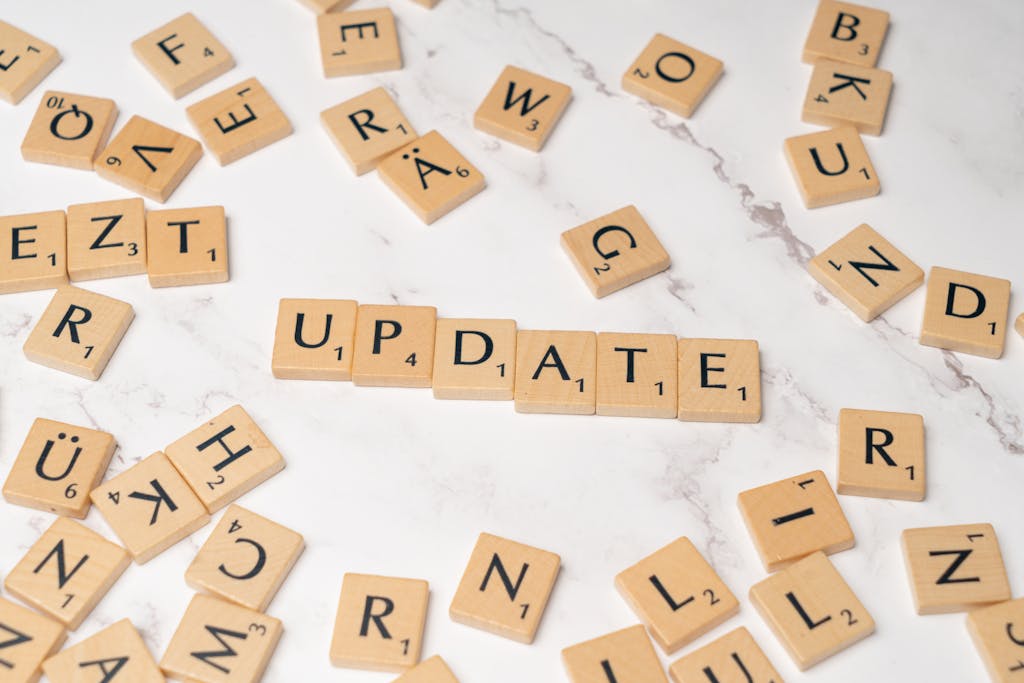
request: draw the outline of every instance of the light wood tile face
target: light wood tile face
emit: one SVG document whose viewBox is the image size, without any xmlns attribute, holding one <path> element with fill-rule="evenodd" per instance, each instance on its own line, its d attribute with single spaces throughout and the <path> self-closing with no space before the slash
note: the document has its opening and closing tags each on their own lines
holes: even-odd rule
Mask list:
<svg viewBox="0 0 1024 683">
<path fill-rule="evenodd" d="M 165 679 L 139 633 L 128 619 L 122 619 L 88 638 L 46 660 L 43 667 L 50 683 L 85 683 L 95 681 L 102 683 L 163 683 Z"/>
<path fill-rule="evenodd" d="M 937 267 L 933 267 L 929 274 L 924 316 L 920 336 L 920 344 L 991 358 L 1000 358 L 1004 350 L 1011 284 L 1008 280 Z"/>
<path fill-rule="evenodd" d="M 791 656 L 799 669 L 803 671 L 853 645 L 873 633 L 875 626 L 873 619 L 828 558 L 820 551 L 754 585 L 750 590 L 750 600 Z"/>
<path fill-rule="evenodd" d="M 198 683 L 256 683 L 260 681 L 283 632 L 282 623 L 276 618 L 205 595 L 194 595 L 160 662 L 161 670 L 176 680 L 186 680 Z"/>
<path fill-rule="evenodd" d="M 857 130 L 851 126 L 842 127 L 787 139 L 784 146 L 786 157 L 806 207 L 815 208 L 871 197 L 879 194 L 881 188 L 877 175 Z"/>
<path fill-rule="evenodd" d="M 67 262 L 68 273 L 72 282 L 145 273 L 147 265 L 145 206 L 141 198 L 71 205 L 67 210 Z"/>
<path fill-rule="evenodd" d="M 298 0 L 303 4 L 318 14 L 323 14 L 329 12 L 337 12 L 343 10 L 354 2 L 354 0 Z"/>
<path fill-rule="evenodd" d="M 304 299 L 280 299 L 272 359 L 272 369 L 275 377 L 283 379 L 348 381 L 352 379 L 353 348 L 358 303 L 350 300 Z"/>
<path fill-rule="evenodd" d="M 209 522 L 209 515 L 196 495 L 162 452 L 156 452 L 93 490 L 91 496 L 94 505 L 114 532 L 126 547 L 138 564 L 144 564 Z"/>
<path fill-rule="evenodd" d="M 893 82 L 892 72 L 825 60 L 819 60 L 814 67 L 803 106 L 802 118 L 804 122 L 834 127 L 849 125 L 857 129 L 861 134 L 881 136 Z"/>
<path fill-rule="evenodd" d="M 670 265 L 670 258 L 635 206 L 630 205 L 564 232 L 561 237 L 562 246 L 593 295 L 601 298 L 667 269 Z"/>
<path fill-rule="evenodd" d="M 149 211 L 146 217 L 148 276 L 151 287 L 160 287 L 221 283 L 229 280 L 229 260 L 227 248 L 227 223 L 223 206 L 206 206 L 189 208 Z"/>
<path fill-rule="evenodd" d="M 918 501 L 924 500 L 926 492 L 926 479 L 924 425 L 922 416 L 914 414 L 848 409 L 841 409 L 839 417 L 838 493 L 843 494 Z"/>
<path fill-rule="evenodd" d="M 1024 678 L 1024 597 L 973 611 L 967 617 L 967 628 L 993 683 L 1016 683 Z"/>
<path fill-rule="evenodd" d="M 191 13 L 186 13 L 132 43 L 132 49 L 137 58 L 176 100 L 228 71 L 235 66 L 233 57 L 209 30 Z"/>
<path fill-rule="evenodd" d="M 888 28 L 889 14 L 884 11 L 850 3 L 821 0 L 803 49 L 803 61 L 810 64 L 824 59 L 870 67 L 876 64 Z"/>
<path fill-rule="evenodd" d="M 106 144 L 114 124 L 118 111 L 113 100 L 57 91 L 46 91 L 42 99 L 21 146 L 22 157 L 27 161 L 59 165 L 92 171 L 95 158 Z"/>
<path fill-rule="evenodd" d="M 236 505 L 232 505 L 227 510 L 186 571 L 185 576 L 187 584 L 198 591 L 207 591 L 227 600 L 260 612 L 264 612 L 304 549 L 304 540 L 300 534 Z"/>
<path fill-rule="evenodd" d="M 869 322 L 919 287 L 924 282 L 924 273 L 918 266 L 868 225 L 862 224 L 816 256 L 808 264 L 808 270 L 813 277 L 864 321 Z"/>
<path fill-rule="evenodd" d="M 332 664 L 337 667 L 402 672 L 419 662 L 429 596 L 429 587 L 427 581 L 350 573 L 344 576 L 336 617 L 330 654 Z"/>
<path fill-rule="evenodd" d="M 436 655 L 423 661 L 397 678 L 393 683 L 460 683 L 445 662 L 440 656 Z"/>
<path fill-rule="evenodd" d="M 114 437 L 109 433 L 37 417 L 33 423 L 3 486 L 3 496 L 8 502 L 69 517 L 84 519 L 88 512 L 90 504 L 89 493 L 100 482 L 117 447 Z"/>
<path fill-rule="evenodd" d="M 5 22 L 0 21 L 0 63 L 3 67 L 0 71 L 0 98 L 12 104 L 17 104 L 43 80 L 61 61 L 61 57 L 55 47 Z"/>
<path fill-rule="evenodd" d="M 661 664 L 642 626 L 636 625 L 562 650 L 562 657 L 569 680 L 573 683 L 607 683 L 611 681 L 636 681 L 646 683 L 668 683 Z"/>
<path fill-rule="evenodd" d="M 722 683 L 784 683 L 783 679 L 745 627 L 740 627 L 683 657 L 671 665 L 669 671 L 673 683 L 709 683 L 715 681 Z"/>
<path fill-rule="evenodd" d="M 681 537 L 622 572 L 615 579 L 616 587 L 647 627 L 654 639 L 668 655 L 673 653 L 738 613 L 740 603 L 687 537 Z"/>
<path fill-rule="evenodd" d="M 904 531 L 901 538 L 904 557 L 917 614 L 932 614 L 969 611 L 975 608 L 1011 599 L 1011 593 L 996 533 L 991 524 L 970 524 L 964 525 L 910 529 Z"/>
<path fill-rule="evenodd" d="M 24 350 L 26 357 L 33 362 L 91 380 L 98 380 L 135 316 L 131 304 L 74 287 L 66 286 L 57 291 L 25 343 Z"/>
<path fill-rule="evenodd" d="M 1024 312 L 1017 317 L 1015 324 L 1015 328 L 1018 334 L 1024 337 Z"/>
<path fill-rule="evenodd" d="M 240 405 L 235 405 L 165 448 L 167 457 L 195 492 L 209 512 L 216 512 L 284 469 L 286 461 L 255 422 Z"/>
<path fill-rule="evenodd" d="M 522 413 L 550 413 L 592 415 L 596 412 L 596 388 L 597 336 L 594 332 L 520 330 L 517 337 L 516 361 L 515 410 Z"/>
<path fill-rule="evenodd" d="M 380 386 L 426 388 L 431 386 L 437 313 L 436 308 L 424 306 L 362 305 L 358 307 L 355 338 L 355 348 L 352 369 L 352 380 L 358 386 Z"/>
<path fill-rule="evenodd" d="M 516 359 L 517 325 L 514 320 L 496 319 L 462 319 L 442 318 L 437 321 L 432 385 L 434 398 L 443 399 L 513 400 L 514 394 Z"/>
<path fill-rule="evenodd" d="M 677 414 L 678 381 L 677 364 L 677 340 L 674 335 L 654 334 L 608 333 L 602 332 L 597 335 L 597 377 L 596 414 L 611 416 L 676 418 Z"/>
<path fill-rule="evenodd" d="M 291 123 L 263 85 L 256 78 L 250 78 L 190 106 L 186 111 L 190 121 L 208 148 L 222 166 L 229 164 L 288 136 L 293 132 Z"/>
<path fill-rule="evenodd" d="M 57 288 L 67 283 L 65 212 L 61 211 L 48 211 L 39 213 L 13 215 L 0 217 L 0 294 L 43 289 Z"/>
<path fill-rule="evenodd" d="M 813 471 L 742 492 L 738 496 L 739 508 L 763 563 L 769 572 L 775 571 L 820 550 L 830 554 L 851 548 L 854 544 L 854 535 L 829 483 L 822 471 Z"/>
<path fill-rule="evenodd" d="M 362 175 L 376 168 L 381 159 L 417 138 L 416 131 L 385 88 L 379 87 L 321 112 L 321 123 L 334 143 L 356 175 Z"/>
<path fill-rule="evenodd" d="M 36 683 L 41 675 L 41 665 L 45 658 L 58 650 L 66 637 L 63 625 L 58 622 L 0 597 L 0 635 L 3 639 L 4 647 L 0 649 L 0 667 L 4 672 L 4 681 L 8 683 Z"/>
<path fill-rule="evenodd" d="M 325 77 L 330 78 L 402 69 L 402 57 L 393 12 L 388 8 L 369 9 L 323 14 L 317 18 L 322 63 Z"/>
<path fill-rule="evenodd" d="M 758 342 L 750 340 L 697 339 L 682 338 L 678 343 L 678 419 L 685 421 L 740 423 L 755 423 L 761 420 L 761 378 Z"/>
<path fill-rule="evenodd" d="M 196 140 L 136 115 L 127 122 L 95 161 L 95 171 L 101 177 L 157 202 L 165 202 L 202 156 L 202 148 Z"/>
<path fill-rule="evenodd" d="M 488 534 L 482 533 L 478 539 L 449 609 L 449 615 L 454 621 L 524 643 L 533 642 L 560 568 L 560 558 L 557 554 Z"/>
<path fill-rule="evenodd" d="M 534 151 L 540 151 L 560 119 L 572 97 L 571 88 L 564 84 L 513 66 L 507 66 L 474 114 L 474 125 L 477 129 Z"/>
<path fill-rule="evenodd" d="M 483 190 L 486 184 L 483 174 L 471 164 L 438 131 L 431 131 L 423 136 L 410 142 L 382 160 L 378 166 L 380 178 L 426 224 L 431 224 Z"/>
<path fill-rule="evenodd" d="M 11 594 L 64 624 L 71 630 L 75 631 L 130 564 L 128 553 L 121 547 L 113 543 L 74 520 L 59 517 L 41 536 L 17 565 L 5 578 L 4 586 Z"/>
<path fill-rule="evenodd" d="M 690 117 L 723 72 L 723 62 L 698 50 L 659 33 L 654 36 L 637 59 L 632 64 L 623 76 L 622 85 L 624 90 L 683 117 Z"/>
</svg>

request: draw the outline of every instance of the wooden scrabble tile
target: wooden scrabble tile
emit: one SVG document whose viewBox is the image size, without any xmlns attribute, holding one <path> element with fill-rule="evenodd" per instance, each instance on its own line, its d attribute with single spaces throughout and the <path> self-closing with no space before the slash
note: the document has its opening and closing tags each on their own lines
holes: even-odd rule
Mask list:
<svg viewBox="0 0 1024 683">
<path fill-rule="evenodd" d="M 952 526 L 905 529 L 901 536 L 902 548 L 917 613 L 922 615 L 964 611 L 1011 599 L 1011 593 L 996 533 L 991 524 L 969 524 Z"/>
<path fill-rule="evenodd" d="M 41 418 L 37 418 L 33 423 L 3 486 L 3 497 L 11 503 L 60 515 L 82 519 L 86 517 L 90 504 L 89 494 L 101 481 L 117 446 L 114 436 L 105 432 Z"/>
<path fill-rule="evenodd" d="M 330 651 L 331 663 L 337 667 L 402 672 L 419 662 L 429 596 L 428 582 L 421 580 L 348 573 L 343 578 Z"/>
<path fill-rule="evenodd" d="M 572 683 L 599 683 L 636 681 L 646 683 L 668 683 L 660 662 L 642 625 L 636 625 L 563 649 L 562 657 L 569 679 Z"/>
<path fill-rule="evenodd" d="M 93 490 L 91 496 L 93 503 L 138 564 L 144 564 L 209 522 L 209 516 L 197 496 L 163 453 L 156 452 Z"/>
<path fill-rule="evenodd" d="M 782 678 L 749 632 L 745 627 L 740 627 L 681 658 L 670 666 L 669 673 L 674 683 L 741 683 L 741 681 L 761 683 L 784 683 Z"/>
<path fill-rule="evenodd" d="M 440 0 L 412 0 L 417 4 L 429 9 L 436 7 Z"/>
<path fill-rule="evenodd" d="M 382 160 L 378 165 L 379 176 L 417 215 L 426 224 L 431 224 L 484 189 L 486 182 L 481 172 L 472 165 L 437 131 L 432 131 L 407 144 Z"/>
<path fill-rule="evenodd" d="M 841 494 L 919 501 L 924 500 L 926 491 L 924 424 L 922 416 L 914 414 L 848 409 L 841 409 L 839 416 L 838 434 L 839 446 L 837 490 Z"/>
<path fill-rule="evenodd" d="M 675 418 L 677 414 L 678 380 L 677 367 L 677 340 L 674 335 L 609 333 L 597 334 L 597 369 L 596 412 L 600 415 L 614 416 Z"/>
<path fill-rule="evenodd" d="M 474 126 L 479 130 L 534 151 L 540 151 L 564 112 L 572 97 L 572 91 L 569 86 L 514 66 L 507 66 L 474 114 Z"/>
<path fill-rule="evenodd" d="M 973 611 L 966 618 L 968 631 L 994 683 L 1015 683 L 1021 679 L 1024 665 L 1024 597 Z"/>
<path fill-rule="evenodd" d="M 426 306 L 375 305 L 359 305 L 357 314 L 352 365 L 352 381 L 358 386 L 431 387 L 437 308 Z"/>
<path fill-rule="evenodd" d="M 888 12 L 850 3 L 821 0 L 804 46 L 802 60 L 806 63 L 814 63 L 824 59 L 870 67 L 876 64 L 887 31 L 889 20 Z"/>
<path fill-rule="evenodd" d="M 514 399 L 516 412 L 525 413 L 550 413 L 592 415 L 596 412 L 597 336 L 592 332 L 519 330 L 517 337 Z"/>
<path fill-rule="evenodd" d="M 67 285 L 58 290 L 30 334 L 23 347 L 25 355 L 30 361 L 91 380 L 98 380 L 134 318 L 134 311 L 130 304 L 108 297 Z"/>
<path fill-rule="evenodd" d="M 737 498 L 740 511 L 766 569 L 771 573 L 820 550 L 830 554 L 851 548 L 855 545 L 853 532 L 825 475 L 820 471 L 814 471 L 741 492 Z"/>
<path fill-rule="evenodd" d="M 864 321 L 869 322 L 920 286 L 924 279 L 924 271 L 867 224 L 862 224 L 808 262 L 808 270 L 813 277 Z"/>
<path fill-rule="evenodd" d="M 343 10 L 354 2 L 354 0 L 300 0 L 300 2 L 318 14 L 323 14 L 329 12 L 337 12 Z"/>
<path fill-rule="evenodd" d="M 229 261 L 227 247 L 227 224 L 223 206 L 198 207 L 150 211 L 146 216 L 147 252 L 147 267 L 149 283 L 153 287 L 161 287 L 221 283 L 229 280 Z"/>
<path fill-rule="evenodd" d="M 49 211 L 40 213 L 0 216 L 0 294 L 43 289 L 57 288 L 67 283 L 65 215 L 63 211 Z"/>
<path fill-rule="evenodd" d="M 216 512 L 284 469 L 285 462 L 281 454 L 241 405 L 235 405 L 165 448 L 167 457 L 196 493 L 209 512 Z"/>
<path fill-rule="evenodd" d="M 276 618 L 202 594 L 197 594 L 191 600 L 160 662 L 160 667 L 170 678 L 205 683 L 256 683 L 260 681 L 283 632 L 282 623 Z"/>
<path fill-rule="evenodd" d="M 454 621 L 524 643 L 531 643 L 534 639 L 550 595 L 560 569 L 560 558 L 557 554 L 482 532 L 478 539 L 449 609 L 450 618 Z"/>
<path fill-rule="evenodd" d="M 96 157 L 106 144 L 114 124 L 118 111 L 113 100 L 55 91 L 46 91 L 21 145 L 22 157 L 27 161 L 58 165 L 91 171 Z"/>
<path fill-rule="evenodd" d="M 783 645 L 801 671 L 805 670 L 830 657 L 872 634 L 875 627 L 874 620 L 824 553 L 817 552 L 751 587 L 749 596 L 756 609 Z"/>
<path fill-rule="evenodd" d="M 127 199 L 74 205 L 67 208 L 67 268 L 71 281 L 79 281 L 146 273 L 146 225 L 144 201 L 140 198 Z"/>
<path fill-rule="evenodd" d="M 855 127 L 860 133 L 870 135 L 881 135 L 893 82 L 892 72 L 826 60 L 816 62 L 812 73 L 802 111 L 802 122 L 835 127 L 847 125 Z"/>
<path fill-rule="evenodd" d="M 60 648 L 66 637 L 63 625 L 49 618 L 9 601 L 0 598 L 0 667 L 4 672 L 4 681 L 10 683 L 34 683 L 40 679 L 42 661 Z"/>
<path fill-rule="evenodd" d="M 144 641 L 129 619 L 122 619 L 86 639 L 48 659 L 42 665 L 50 683 L 84 683 L 88 681 L 146 683 L 164 683 L 165 679 Z"/>
<path fill-rule="evenodd" d="M 723 63 L 719 60 L 658 32 L 652 39 L 622 77 L 622 86 L 625 91 L 642 98 L 655 105 L 687 118 L 691 116 L 723 72 Z"/>
<path fill-rule="evenodd" d="M 143 196 L 162 203 L 166 201 L 202 156 L 202 148 L 198 141 L 136 115 L 125 124 L 96 160 L 94 167 L 99 176 Z"/>
<path fill-rule="evenodd" d="M 566 231 L 561 236 L 561 244 L 594 296 L 600 298 L 668 269 L 671 259 L 634 205 L 630 205 L 616 211 Z"/>
<path fill-rule="evenodd" d="M 858 132 L 852 125 L 790 138 L 784 144 L 785 154 L 806 207 L 815 208 L 875 196 L 881 191 L 879 180 Z"/>
<path fill-rule="evenodd" d="M 322 14 L 317 19 L 321 56 L 324 74 L 328 78 L 402 69 L 402 57 L 393 13 L 388 7 Z"/>
<path fill-rule="evenodd" d="M 357 175 L 362 175 L 376 168 L 380 160 L 416 138 L 416 131 L 386 89 L 379 87 L 323 111 L 320 116 L 322 125 L 338 149 Z"/>
<path fill-rule="evenodd" d="M 192 562 L 185 574 L 187 585 L 198 591 L 206 591 L 248 608 L 264 613 L 304 549 L 304 540 L 300 534 L 236 505 L 232 505 L 227 510 Z"/>
<path fill-rule="evenodd" d="M 59 516 L 31 547 L 19 563 L 5 578 L 4 585 L 9 592 L 28 604 L 63 623 L 71 631 L 79 626 L 130 564 L 130 559 L 125 549 L 113 543 L 74 520 Z"/>
<path fill-rule="evenodd" d="M 969 273 L 933 266 L 929 274 L 924 316 L 920 336 L 920 344 L 991 358 L 1001 358 L 1004 349 L 1011 284 L 1008 280 Z"/>
<path fill-rule="evenodd" d="M 1017 317 L 1015 324 L 1015 328 L 1019 335 L 1024 336 L 1024 312 Z"/>
<path fill-rule="evenodd" d="M 435 655 L 408 670 L 391 683 L 460 683 L 445 662 L 440 656 Z"/>
<path fill-rule="evenodd" d="M 139 60 L 175 99 L 179 98 L 232 69 L 235 64 L 233 57 L 222 43 L 191 13 L 186 13 L 131 43 L 132 50 Z"/>
<path fill-rule="evenodd" d="M 513 400 L 514 394 L 516 359 L 517 325 L 514 320 L 500 319 L 459 319 L 443 318 L 437 320 L 432 385 L 434 398 L 444 399 Z"/>
<path fill-rule="evenodd" d="M 615 581 L 616 587 L 647 627 L 653 638 L 667 654 L 673 653 L 716 627 L 739 612 L 739 602 L 733 594 L 688 538 L 681 537 L 617 575 Z"/>
<path fill-rule="evenodd" d="M 0 20 L 0 98 L 12 104 L 17 104 L 43 80 L 61 61 L 61 56 L 53 46 Z"/>
<path fill-rule="evenodd" d="M 189 106 L 186 111 L 190 121 L 206 145 L 222 166 L 231 163 L 290 135 L 293 131 L 291 123 L 261 83 L 256 78 L 251 78 Z"/>
<path fill-rule="evenodd" d="M 351 381 L 354 350 L 354 338 L 358 303 L 350 300 L 308 299 L 280 299 L 272 358 L 272 369 L 274 377 L 287 379 Z"/>
<path fill-rule="evenodd" d="M 683 338 L 678 341 L 678 419 L 686 421 L 741 423 L 755 423 L 761 420 L 761 378 L 758 342 L 750 340 L 697 339 Z"/>
</svg>

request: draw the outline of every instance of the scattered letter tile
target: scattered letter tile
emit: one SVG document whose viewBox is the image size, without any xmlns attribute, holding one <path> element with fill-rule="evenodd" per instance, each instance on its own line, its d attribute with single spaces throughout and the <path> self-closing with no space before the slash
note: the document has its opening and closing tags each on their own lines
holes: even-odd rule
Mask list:
<svg viewBox="0 0 1024 683">
<path fill-rule="evenodd" d="M 169 93 L 176 99 L 181 97 L 230 70 L 235 64 L 232 55 L 192 13 L 186 13 L 132 43 L 132 49 L 136 56 Z"/>
<path fill-rule="evenodd" d="M 751 340 L 698 339 L 683 338 L 678 341 L 678 419 L 685 421 L 737 423 L 755 423 L 760 421 L 762 412 L 760 360 L 758 342 Z"/>
<path fill-rule="evenodd" d="M 359 305 L 357 314 L 352 371 L 353 382 L 359 386 L 380 386 L 426 388 L 431 386 L 437 313 L 436 308 L 427 306 L 377 305 Z"/>
<path fill-rule="evenodd" d="M 841 409 L 839 417 L 838 435 L 839 439 L 838 492 L 845 495 L 855 495 L 918 501 L 924 500 L 926 488 L 924 425 L 922 416 L 914 414 L 848 409 Z"/>
<path fill-rule="evenodd" d="M 786 157 L 806 207 L 814 208 L 871 197 L 879 194 L 881 188 L 877 175 L 857 130 L 852 125 L 790 138 L 784 144 Z"/>
<path fill-rule="evenodd" d="M 207 146 L 222 166 L 231 163 L 290 135 L 293 131 L 291 123 L 261 83 L 256 78 L 251 78 L 190 106 L 186 111 L 189 119 Z"/>
<path fill-rule="evenodd" d="M 0 217 L 0 294 L 43 289 L 57 288 L 67 283 L 65 211 L 48 211 L 39 213 L 4 216 Z"/>
<path fill-rule="evenodd" d="M 893 81 L 892 72 L 826 60 L 815 63 L 802 110 L 802 118 L 804 122 L 833 127 L 848 125 L 855 127 L 861 134 L 881 135 Z"/>
<path fill-rule="evenodd" d="M 444 399 L 512 400 L 514 395 L 517 325 L 514 320 L 491 319 L 458 319 L 442 318 L 437 321 L 432 385 L 434 398 Z"/>
<path fill-rule="evenodd" d="M 622 88 L 628 92 L 685 118 L 692 116 L 698 106 L 723 72 L 723 63 L 719 60 L 662 34 L 658 33 L 652 39 L 622 77 Z"/>
<path fill-rule="evenodd" d="M 569 679 L 573 683 L 604 683 L 612 681 L 652 683 L 668 683 L 661 664 L 643 627 L 637 625 L 566 648 L 562 652 L 562 657 Z"/>
<path fill-rule="evenodd" d="M 0 63 L 4 68 L 0 70 L 0 98 L 12 104 L 17 104 L 43 80 L 61 61 L 61 56 L 53 46 L 0 20 Z"/>
<path fill-rule="evenodd" d="M 440 656 L 435 655 L 423 661 L 407 671 L 392 683 L 460 683 L 445 662 Z"/>
<path fill-rule="evenodd" d="M 348 381 L 352 379 L 353 348 L 358 302 L 349 300 L 306 299 L 280 299 L 272 359 L 272 370 L 275 377 L 283 379 Z"/>
<path fill-rule="evenodd" d="M 826 59 L 870 67 L 876 64 L 887 31 L 889 20 L 888 12 L 850 3 L 821 0 L 803 49 L 803 62 L 814 63 L 822 59 Z"/>
<path fill-rule="evenodd" d="M 516 354 L 515 411 L 523 413 L 550 413 L 592 415 L 596 413 L 596 388 L 597 336 L 592 332 L 558 331 L 530 331 L 518 332 Z"/>
<path fill-rule="evenodd" d="M 402 57 L 393 13 L 388 7 L 371 9 L 322 14 L 317 18 L 317 22 L 324 75 L 328 78 L 402 69 Z"/>
<path fill-rule="evenodd" d="M 474 126 L 480 130 L 534 151 L 540 151 L 567 107 L 572 95 L 571 88 L 564 84 L 513 66 L 507 66 L 474 114 Z"/>
<path fill-rule="evenodd" d="M 674 683 L 710 683 L 715 680 L 724 683 L 751 683 L 784 683 L 782 678 L 746 628 L 740 627 L 681 658 L 671 665 L 669 672 Z"/>
<path fill-rule="evenodd" d="M 22 156 L 27 161 L 59 165 L 91 171 L 96 157 L 106 144 L 114 124 L 118 111 L 113 100 L 55 91 L 46 91 L 21 145 Z"/>
<path fill-rule="evenodd" d="M 83 683 L 95 681 L 99 683 L 164 683 L 165 679 L 139 633 L 128 619 L 123 619 L 43 662 L 43 668 L 50 683 Z"/>
<path fill-rule="evenodd" d="M 601 332 L 597 337 L 597 382 L 596 411 L 598 415 L 673 418 L 677 416 L 678 381 L 677 364 L 677 337 L 666 334 L 634 334 Z"/>
<path fill-rule="evenodd" d="M 967 627 L 973 641 L 994 683 L 1017 683 L 1024 671 L 1024 597 L 973 611 L 967 616 Z"/>
<path fill-rule="evenodd" d="M 127 122 L 95 161 L 95 170 L 99 176 L 143 196 L 162 203 L 166 201 L 202 156 L 202 148 L 198 141 L 136 115 Z"/>
<path fill-rule="evenodd" d="M 189 208 L 148 211 L 146 218 L 147 250 L 147 268 L 151 287 L 161 287 L 219 283 L 229 281 L 229 265 L 227 249 L 227 225 L 224 209 L 221 205 Z"/>
<path fill-rule="evenodd" d="M 374 169 L 383 158 L 417 138 L 417 133 L 386 89 L 378 87 L 364 94 L 341 103 L 322 112 L 321 123 L 356 175 L 362 175 Z"/>
<path fill-rule="evenodd" d="M 67 229 L 68 273 L 72 282 L 145 273 L 147 264 L 145 205 L 141 198 L 71 205 L 67 210 Z"/>
<path fill-rule="evenodd" d="M 1011 285 L 1008 280 L 963 272 L 934 266 L 929 273 L 924 317 L 920 337 L 920 344 L 991 358 L 1001 358 L 1004 349 Z"/>
<path fill-rule="evenodd" d="M 63 625 L 32 610 L 0 598 L 0 642 L 3 646 L 0 650 L 0 667 L 4 672 L 4 683 L 37 683 L 41 673 L 41 665 L 44 660 L 59 649 L 66 637 Z"/>
</svg>

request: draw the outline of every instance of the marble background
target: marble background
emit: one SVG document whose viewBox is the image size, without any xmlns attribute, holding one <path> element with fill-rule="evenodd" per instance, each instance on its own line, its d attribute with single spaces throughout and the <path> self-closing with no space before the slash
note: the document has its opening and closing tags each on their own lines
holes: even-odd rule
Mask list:
<svg viewBox="0 0 1024 683">
<path fill-rule="evenodd" d="M 919 617 L 914 614 L 897 538 L 906 527 L 991 521 L 998 531 L 1015 596 L 1024 590 L 1021 487 L 1024 482 L 1024 342 L 1012 332 L 999 362 L 919 346 L 923 287 L 867 326 L 805 274 L 806 260 L 861 222 L 869 222 L 925 269 L 939 265 L 1020 281 L 1024 200 L 1024 86 L 1019 39 L 1024 3 L 984 0 L 969 5 L 891 0 L 892 26 L 878 66 L 895 72 L 895 87 L 885 134 L 865 141 L 884 188 L 877 198 L 812 211 L 804 210 L 782 155 L 782 139 L 815 129 L 798 120 L 810 68 L 799 57 L 815 4 L 810 0 L 780 2 L 444 0 L 431 12 L 405 0 L 393 0 L 406 67 L 398 72 L 325 80 L 321 75 L 313 14 L 293 0 L 5 2 L 2 18 L 60 47 L 65 62 L 18 107 L 0 106 L 0 212 L 16 214 L 129 195 L 91 173 L 23 163 L 17 150 L 44 87 L 114 98 L 124 120 L 137 113 L 192 135 L 184 106 L 251 76 L 259 77 L 295 124 L 294 136 L 224 169 L 207 154 L 167 204 L 171 207 L 223 204 L 229 215 L 231 283 L 154 291 L 143 276 L 87 283 L 87 288 L 131 302 L 138 316 L 100 382 L 93 383 L 28 363 L 20 349 L 52 292 L 5 295 L 0 303 L 0 474 L 8 470 L 33 418 L 41 416 L 109 430 L 121 443 L 110 474 L 122 471 L 236 402 L 242 402 L 284 454 L 289 468 L 240 502 L 304 534 L 309 547 L 269 610 L 287 629 L 265 680 L 384 682 L 390 675 L 332 669 L 328 649 L 341 576 L 346 570 L 428 579 L 433 593 L 423 654 L 442 653 L 463 682 L 562 681 L 561 648 L 637 622 L 611 583 L 617 572 L 681 534 L 691 537 L 742 601 L 742 613 L 697 644 L 746 624 L 787 680 L 981 680 L 984 674 L 960 615 Z M 328 297 L 437 306 L 442 316 L 511 317 L 523 328 L 643 331 L 759 339 L 762 351 L 765 417 L 759 425 L 690 424 L 669 420 L 517 415 L 509 403 L 440 402 L 426 390 L 356 388 L 347 383 L 276 381 L 268 371 L 278 298 L 282 297 Z M 875 636 L 801 675 L 746 600 L 747 589 L 765 576 L 734 502 L 740 490 L 820 467 L 835 482 L 837 412 L 844 407 L 919 412 L 926 418 L 929 492 L 924 504 L 841 497 L 858 544 L 833 560 L 878 623 Z M 439 129 L 487 176 L 486 191 L 428 229 L 373 175 L 354 178 L 318 123 L 318 112 L 379 84 L 392 91 L 418 130 Z M 559 552 L 565 564 L 535 643 L 527 647 L 450 622 L 446 610 L 477 534 L 484 530 Z M 673 255 L 671 270 L 598 302 L 591 297 L 557 243 L 561 230 L 634 202 Z M 539 156 L 473 130 L 472 112 L 508 62 L 571 84 L 575 100 Z M 72 640 L 129 615 L 159 658 L 189 598 L 183 572 L 212 526 L 148 564 L 130 568 Z M 691 120 L 683 121 L 622 92 L 619 77 L 655 31 L 662 31 L 724 60 L 726 73 Z M 130 55 L 130 41 L 190 9 L 233 51 L 238 67 L 176 103 Z M 0 573 L 6 573 L 52 519 L 47 515 L 0 503 Z M 95 511 L 86 524 L 111 535 Z"/>
</svg>

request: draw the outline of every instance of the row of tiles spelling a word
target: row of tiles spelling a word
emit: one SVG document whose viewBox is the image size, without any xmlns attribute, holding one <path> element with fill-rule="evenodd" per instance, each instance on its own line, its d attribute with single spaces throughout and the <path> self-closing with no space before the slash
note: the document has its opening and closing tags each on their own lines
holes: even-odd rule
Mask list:
<svg viewBox="0 0 1024 683">
<path fill-rule="evenodd" d="M 698 339 L 659 334 L 519 330 L 514 319 L 438 319 L 436 308 L 427 306 L 361 305 L 352 300 L 281 299 L 272 360 L 273 373 L 277 378 L 352 381 L 358 386 L 431 387 L 437 399 L 514 400 L 517 412 L 674 418 L 689 421 L 730 422 L 759 422 L 761 415 L 761 379 L 758 343 L 751 340 Z"/>
</svg>

